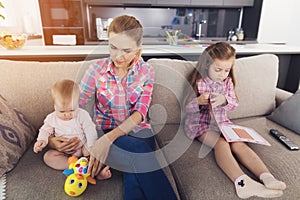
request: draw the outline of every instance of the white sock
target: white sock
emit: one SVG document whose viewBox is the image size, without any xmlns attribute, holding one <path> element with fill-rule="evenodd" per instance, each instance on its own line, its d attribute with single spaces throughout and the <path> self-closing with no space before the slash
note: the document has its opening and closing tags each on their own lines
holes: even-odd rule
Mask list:
<svg viewBox="0 0 300 200">
<path fill-rule="evenodd" d="M 275 190 L 266 188 L 264 185 L 256 181 L 255 181 L 246 175 L 244 174 L 236 179 L 235 182 L 235 186 L 238 197 L 242 198 L 243 199 L 248 198 L 252 196 L 256 196 L 264 198 L 272 198 L 281 196 L 283 194 L 282 190 Z"/>
<path fill-rule="evenodd" d="M 260 178 L 260 179 L 264 184 L 267 188 L 271 189 L 284 190 L 286 188 L 286 184 L 283 182 L 276 179 L 271 173 L 267 172 L 263 173 L 262 173 L 259 178 Z"/>
</svg>

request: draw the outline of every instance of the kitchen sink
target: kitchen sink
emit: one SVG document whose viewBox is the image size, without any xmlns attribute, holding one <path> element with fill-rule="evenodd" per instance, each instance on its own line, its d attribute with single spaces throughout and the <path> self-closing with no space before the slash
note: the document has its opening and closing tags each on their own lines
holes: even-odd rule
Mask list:
<svg viewBox="0 0 300 200">
<path fill-rule="evenodd" d="M 211 40 L 200 40 L 188 39 L 182 40 L 184 39 L 179 39 L 178 41 L 178 45 L 196 44 L 200 44 L 215 43 Z M 143 38 L 143 44 L 153 44 L 164 45 L 169 44 L 166 38 Z"/>
</svg>

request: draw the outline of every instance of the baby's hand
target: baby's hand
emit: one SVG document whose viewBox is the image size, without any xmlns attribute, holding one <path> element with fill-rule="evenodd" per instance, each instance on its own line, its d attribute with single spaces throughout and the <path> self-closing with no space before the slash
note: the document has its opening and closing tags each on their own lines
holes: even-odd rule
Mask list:
<svg viewBox="0 0 300 200">
<path fill-rule="evenodd" d="M 37 153 L 43 150 L 43 148 L 45 148 L 47 144 L 47 142 L 43 140 L 39 140 L 41 141 L 37 141 L 34 145 L 33 151 L 36 153 Z"/>
<path fill-rule="evenodd" d="M 213 93 L 211 94 L 211 98 L 210 100 L 213 108 L 217 107 L 221 105 L 225 105 L 227 102 L 227 101 L 224 95 L 217 93 Z"/>
<path fill-rule="evenodd" d="M 210 97 L 209 93 L 203 93 L 205 94 L 201 94 L 198 98 L 198 104 L 201 105 L 208 105 L 209 103 L 209 95 Z"/>
</svg>

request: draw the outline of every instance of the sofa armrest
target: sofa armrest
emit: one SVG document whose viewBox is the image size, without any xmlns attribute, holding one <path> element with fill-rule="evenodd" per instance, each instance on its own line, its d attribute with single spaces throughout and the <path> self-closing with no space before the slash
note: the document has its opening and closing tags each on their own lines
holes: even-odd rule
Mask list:
<svg viewBox="0 0 300 200">
<path fill-rule="evenodd" d="M 276 102 L 276 106 L 277 108 L 280 104 L 294 94 L 292 93 L 287 91 L 279 88 L 276 88 L 275 100 Z"/>
</svg>

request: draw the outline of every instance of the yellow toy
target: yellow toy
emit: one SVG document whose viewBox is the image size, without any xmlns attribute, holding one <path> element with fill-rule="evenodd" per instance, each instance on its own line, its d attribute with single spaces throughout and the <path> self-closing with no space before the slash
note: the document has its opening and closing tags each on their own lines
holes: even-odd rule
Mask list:
<svg viewBox="0 0 300 200">
<path fill-rule="evenodd" d="M 86 189 L 88 184 L 88 182 L 92 184 L 96 184 L 96 180 L 92 178 L 88 172 L 88 159 L 82 156 L 79 160 L 76 156 L 70 156 L 68 160 L 69 168 L 63 171 L 63 174 L 68 175 L 68 176 L 65 182 L 64 187 L 65 192 L 70 196 L 78 196 L 82 194 Z"/>
</svg>

